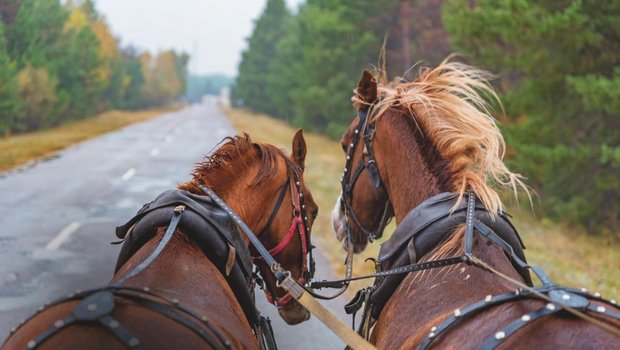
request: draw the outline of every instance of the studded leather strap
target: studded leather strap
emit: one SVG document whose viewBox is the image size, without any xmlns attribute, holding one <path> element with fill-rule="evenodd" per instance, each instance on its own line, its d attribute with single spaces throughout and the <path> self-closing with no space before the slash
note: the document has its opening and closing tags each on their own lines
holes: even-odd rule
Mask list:
<svg viewBox="0 0 620 350">
<path fill-rule="evenodd" d="M 466 307 L 461 310 L 458 309 L 454 311 L 454 314 L 447 319 L 440 325 L 432 328 L 430 333 L 418 347 L 418 350 L 427 349 L 432 343 L 436 339 L 445 332 L 454 326 L 458 322 L 482 311 L 490 308 L 494 306 L 502 304 L 506 302 L 519 300 L 524 298 L 521 292 L 519 291 L 493 296 L 487 295 L 484 300 L 477 302 Z"/>
<path fill-rule="evenodd" d="M 483 344 L 480 350 L 493 350 L 503 342 L 507 338 L 533 321 L 556 312 L 561 309 L 551 304 L 547 304 L 547 305 L 531 313 L 523 315 L 522 317 L 514 321 L 502 330 L 498 331 Z"/>
</svg>

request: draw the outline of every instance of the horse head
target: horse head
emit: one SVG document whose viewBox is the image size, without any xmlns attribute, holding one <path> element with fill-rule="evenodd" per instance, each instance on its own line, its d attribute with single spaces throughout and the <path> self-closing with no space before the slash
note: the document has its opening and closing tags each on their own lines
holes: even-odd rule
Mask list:
<svg viewBox="0 0 620 350">
<path fill-rule="evenodd" d="M 341 181 L 342 185 L 341 193 L 332 212 L 332 224 L 338 238 L 346 250 L 347 240 L 353 245 L 354 252 L 361 252 L 366 246 L 368 241 L 380 237 L 389 219 L 393 216 L 393 212 L 384 181 L 385 175 L 380 155 L 373 151 L 373 143 L 377 143 L 375 139 L 376 126 L 374 121 L 370 121 L 368 116 L 371 109 L 378 99 L 377 92 L 377 81 L 370 71 L 364 71 L 355 91 L 354 101 L 358 109 L 358 113 L 341 139 L 342 148 L 346 156 L 346 164 Z"/>
<path fill-rule="evenodd" d="M 509 171 L 502 160 L 505 150 L 504 140 L 492 114 L 488 96 L 500 103 L 489 81 L 490 73 L 454 61 L 451 56 L 438 67 L 422 70 L 414 81 L 395 80 L 391 82 L 378 82 L 371 72 L 364 71 L 352 97 L 353 105 L 359 111 L 340 140 L 346 156 L 341 195 L 332 213 L 333 224 L 337 237 L 345 245 L 348 236 L 357 253 L 364 249 L 368 241 L 381 236 L 387 222 L 393 215 L 398 223 L 412 209 L 425 200 L 441 192 L 457 192 L 461 201 L 466 191 L 474 191 L 491 213 L 496 213 L 503 208 L 498 194 L 488 183 L 515 191 L 519 186 L 528 192 L 519 175 Z"/>
<path fill-rule="evenodd" d="M 318 210 L 310 191 L 306 186 L 303 176 L 305 167 L 306 145 L 301 129 L 293 137 L 291 156 L 287 155 L 281 150 L 271 145 L 252 142 L 248 135 L 231 137 L 203 162 L 196 167 L 192 181 L 178 187 L 198 193 L 200 184 L 205 185 L 213 189 L 259 238 L 262 243 L 283 269 L 291 272 L 292 278 L 303 284 L 313 273 L 313 262 L 308 257 L 312 246 L 310 242 L 310 231 Z M 249 248 L 254 262 L 258 267 L 265 284 L 264 290 L 269 302 L 278 307 L 279 315 L 289 324 L 296 324 L 309 319 L 310 313 L 283 289 L 279 287 L 270 266 L 265 263 L 253 246 Z M 249 239 L 244 235 L 245 243 L 250 246 Z"/>
</svg>

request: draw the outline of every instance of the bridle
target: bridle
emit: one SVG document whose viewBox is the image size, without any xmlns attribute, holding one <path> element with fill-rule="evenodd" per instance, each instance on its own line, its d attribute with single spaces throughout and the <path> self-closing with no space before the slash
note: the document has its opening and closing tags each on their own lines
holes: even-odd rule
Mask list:
<svg viewBox="0 0 620 350">
<path fill-rule="evenodd" d="M 348 146 L 344 171 L 341 180 L 341 208 L 344 214 L 345 236 L 345 242 L 347 253 L 345 260 L 345 277 L 337 285 L 325 280 L 314 282 L 308 285 L 313 289 L 330 288 L 340 288 L 335 294 L 330 296 L 320 295 L 313 291 L 306 289 L 310 294 L 316 298 L 327 300 L 332 299 L 344 293 L 350 284 L 346 281 L 352 280 L 353 261 L 352 257 L 353 253 L 351 222 L 350 217 L 371 242 L 379 237 L 392 216 L 391 202 L 387 196 L 387 190 L 380 176 L 372 147 L 376 126 L 374 121 L 369 124 L 367 111 L 358 110 L 359 123 L 355 129 L 351 142 Z M 352 205 L 352 190 L 361 173 L 366 169 L 375 190 L 381 189 L 387 197 L 379 225 L 376 230 L 372 231 L 364 227 L 355 212 Z M 351 170 L 353 158 L 361 134 L 364 145 L 364 151 L 359 164 L 352 174 Z"/>
<path fill-rule="evenodd" d="M 307 223 L 308 218 L 305 213 L 305 208 L 303 192 L 301 190 L 301 183 L 293 171 L 293 174 L 288 176 L 280 191 L 273 210 L 265 226 L 257 236 L 259 238 L 268 232 L 270 227 L 278 213 L 283 202 L 284 197 L 289 189 L 291 194 L 293 211 L 293 218 L 288 232 L 277 245 L 268 250 L 269 255 L 274 257 L 286 249 L 295 235 L 295 231 L 299 233 L 301 243 L 302 259 L 302 272 L 297 282 L 301 285 L 311 281 L 315 273 L 315 262 L 312 253 L 314 247 L 311 243 L 309 234 L 310 229 Z M 287 292 L 283 297 L 276 297 L 274 290 L 266 283 L 265 293 L 269 302 L 277 307 L 283 307 L 293 300 L 291 294 Z M 261 265 L 256 264 L 264 258 L 260 255 L 252 255 L 252 259 L 257 267 Z M 261 274 L 265 276 L 264 271 L 261 270 Z M 291 184 L 291 175 L 294 180 Z"/>
<path fill-rule="evenodd" d="M 354 131 L 351 143 L 348 146 L 344 171 L 341 181 L 342 190 L 341 203 L 345 217 L 345 221 L 347 237 L 350 241 L 351 235 L 351 227 L 349 217 L 350 217 L 371 242 L 380 237 L 385 227 L 390 219 L 391 203 L 388 196 L 383 210 L 379 226 L 373 231 L 364 227 L 353 209 L 352 203 L 353 199 L 353 188 L 361 173 L 366 169 L 376 192 L 379 188 L 387 194 L 387 190 L 380 176 L 377 166 L 372 146 L 376 129 L 376 121 L 368 122 L 368 112 L 360 109 L 357 114 L 360 121 Z M 360 162 L 355 171 L 351 172 L 353 158 L 361 134 L 364 145 L 364 150 Z"/>
</svg>

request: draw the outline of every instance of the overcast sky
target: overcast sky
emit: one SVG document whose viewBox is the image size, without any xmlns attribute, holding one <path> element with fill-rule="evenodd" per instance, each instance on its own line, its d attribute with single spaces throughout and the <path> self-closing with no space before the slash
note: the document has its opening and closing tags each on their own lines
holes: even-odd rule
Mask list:
<svg viewBox="0 0 620 350">
<path fill-rule="evenodd" d="M 97 8 L 106 18 L 114 34 L 122 39 L 123 45 L 131 44 L 139 48 L 153 52 L 171 48 L 188 52 L 192 57 L 189 67 L 190 71 L 196 73 L 222 73 L 235 76 L 241 53 L 246 47 L 246 39 L 252 32 L 255 20 L 264 8 L 267 0 L 95 0 Z M 303 0 L 285 0 L 290 9 L 296 9 Z"/>
</svg>

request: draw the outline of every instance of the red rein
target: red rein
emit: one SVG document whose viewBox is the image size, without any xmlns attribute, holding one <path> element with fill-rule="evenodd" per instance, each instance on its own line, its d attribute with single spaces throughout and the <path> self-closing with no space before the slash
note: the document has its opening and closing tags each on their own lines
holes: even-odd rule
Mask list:
<svg viewBox="0 0 620 350">
<path fill-rule="evenodd" d="M 307 256 L 308 252 L 306 230 L 302 216 L 303 215 L 298 192 L 295 184 L 291 184 L 292 188 L 291 192 L 295 211 L 294 210 L 295 215 L 287 234 L 276 246 L 269 250 L 269 254 L 274 257 L 285 249 L 289 244 L 294 236 L 295 231 L 298 231 L 300 236 L 302 249 L 302 268 L 303 270 L 297 282 L 303 285 L 305 282 L 305 274 L 308 270 L 307 261 Z M 284 296 L 280 298 L 274 297 L 265 289 L 267 300 L 272 304 L 278 307 L 282 307 L 292 301 L 292 296 L 288 293 Z M 263 258 L 259 256 L 257 257 L 253 257 L 253 260 L 259 260 Z"/>
</svg>

